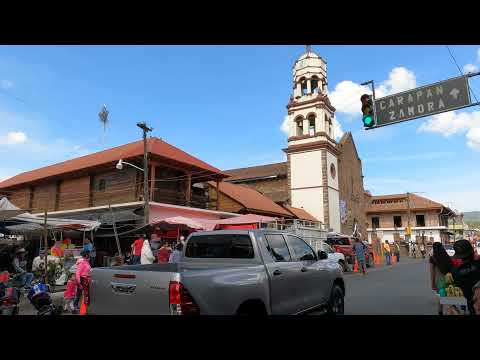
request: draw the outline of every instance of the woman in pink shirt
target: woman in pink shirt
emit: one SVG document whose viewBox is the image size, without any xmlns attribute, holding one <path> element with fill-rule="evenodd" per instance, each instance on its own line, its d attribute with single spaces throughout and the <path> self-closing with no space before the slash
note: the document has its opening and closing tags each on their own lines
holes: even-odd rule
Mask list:
<svg viewBox="0 0 480 360">
<path fill-rule="evenodd" d="M 89 300 L 88 288 L 90 280 L 90 275 L 91 267 L 89 261 L 89 251 L 82 251 L 81 258 L 77 260 L 75 277 L 77 285 L 77 290 L 74 305 L 76 314 L 80 309 L 79 304 L 83 293 L 85 300 L 85 302 L 88 306 Z"/>
</svg>

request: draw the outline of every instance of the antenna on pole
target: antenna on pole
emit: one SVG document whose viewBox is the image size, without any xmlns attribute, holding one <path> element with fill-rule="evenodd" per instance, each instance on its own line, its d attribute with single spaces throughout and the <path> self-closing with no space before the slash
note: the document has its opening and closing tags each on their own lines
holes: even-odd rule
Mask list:
<svg viewBox="0 0 480 360">
<path fill-rule="evenodd" d="M 311 50 L 311 45 L 305 45 L 306 47 L 306 53 L 310 53 L 312 49 Z"/>
<path fill-rule="evenodd" d="M 102 123 L 104 128 L 103 141 L 104 145 L 105 145 L 106 127 L 106 126 L 108 122 L 108 118 L 109 112 L 106 105 L 104 104 L 101 110 L 98 115 L 101 123 Z"/>
</svg>

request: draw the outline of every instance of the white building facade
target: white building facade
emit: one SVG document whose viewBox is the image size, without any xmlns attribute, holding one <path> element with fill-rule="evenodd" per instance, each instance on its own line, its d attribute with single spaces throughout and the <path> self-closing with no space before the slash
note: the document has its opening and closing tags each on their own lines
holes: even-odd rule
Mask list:
<svg viewBox="0 0 480 360">
<path fill-rule="evenodd" d="M 335 109 L 331 104 L 327 95 L 327 77 L 326 62 L 307 47 L 307 51 L 295 62 L 293 69 L 293 93 L 287 106 L 289 131 L 288 147 L 283 150 L 287 153 L 288 175 L 288 185 L 290 193 L 291 205 L 294 207 L 303 208 L 327 225 L 332 231 L 340 232 L 340 216 L 338 170 L 338 158 L 339 152 L 335 138 L 333 123 Z"/>
</svg>

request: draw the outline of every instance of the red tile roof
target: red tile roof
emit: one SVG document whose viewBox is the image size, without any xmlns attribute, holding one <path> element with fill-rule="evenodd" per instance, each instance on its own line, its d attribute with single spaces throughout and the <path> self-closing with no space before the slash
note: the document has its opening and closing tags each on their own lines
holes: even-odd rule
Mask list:
<svg viewBox="0 0 480 360">
<path fill-rule="evenodd" d="M 421 196 L 411 193 L 407 196 L 406 192 L 405 194 L 397 194 L 368 197 L 369 201 L 366 211 L 367 213 L 408 211 L 409 206 L 411 211 L 418 210 L 440 210 L 446 208 L 441 204 Z"/>
<path fill-rule="evenodd" d="M 299 219 L 303 220 L 314 221 L 319 221 L 319 220 L 302 208 L 298 208 L 289 206 L 284 206 L 285 208 Z"/>
<path fill-rule="evenodd" d="M 279 216 L 293 217 L 291 213 L 262 194 L 255 190 L 246 186 L 234 184 L 226 182 L 219 182 L 219 191 L 242 205 L 248 210 L 252 211 L 273 214 Z M 209 186 L 216 187 L 215 182 L 209 182 Z"/>
<path fill-rule="evenodd" d="M 140 156 L 143 156 L 144 151 L 143 140 L 134 142 L 66 161 L 37 169 L 19 174 L 0 183 L 0 189 L 14 186 L 69 173 L 110 163 L 114 163 L 121 159 L 127 159 Z M 205 174 L 217 174 L 224 177 L 228 176 L 218 169 L 164 141 L 155 137 L 150 137 L 148 141 L 149 152 L 156 157 L 176 162 L 193 168 L 199 171 L 205 171 Z"/>
<path fill-rule="evenodd" d="M 287 177 L 287 162 L 281 162 L 283 163 L 278 163 L 242 168 L 234 169 L 223 171 L 229 175 L 228 181 L 245 180 L 249 179 L 262 178 L 273 176 L 282 177 L 280 176 Z"/>
</svg>

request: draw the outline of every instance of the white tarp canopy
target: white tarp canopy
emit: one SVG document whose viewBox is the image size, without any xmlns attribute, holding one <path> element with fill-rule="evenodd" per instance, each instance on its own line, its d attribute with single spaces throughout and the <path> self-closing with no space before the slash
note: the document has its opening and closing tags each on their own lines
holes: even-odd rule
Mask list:
<svg viewBox="0 0 480 360">
<path fill-rule="evenodd" d="M 25 210 L 23 210 L 17 207 L 10 202 L 7 198 L 4 197 L 0 199 L 0 220 L 3 221 L 14 217 L 21 214 L 25 213 Z"/>
<path fill-rule="evenodd" d="M 23 228 L 30 231 L 32 227 L 31 224 L 35 224 L 41 226 L 44 224 L 44 218 L 43 214 L 35 215 L 25 212 L 14 205 L 6 198 L 2 198 L 0 201 L 0 211 L 10 212 L 15 216 L 9 216 L 8 220 L 18 221 L 26 224 L 13 225 L 7 228 L 13 227 L 17 230 L 22 229 L 22 225 L 28 225 Z M 101 223 L 97 221 L 54 218 L 48 217 L 47 213 L 47 227 L 62 230 L 69 230 L 92 231 L 99 227 Z M 16 210 L 17 214 L 14 214 Z"/>
</svg>

